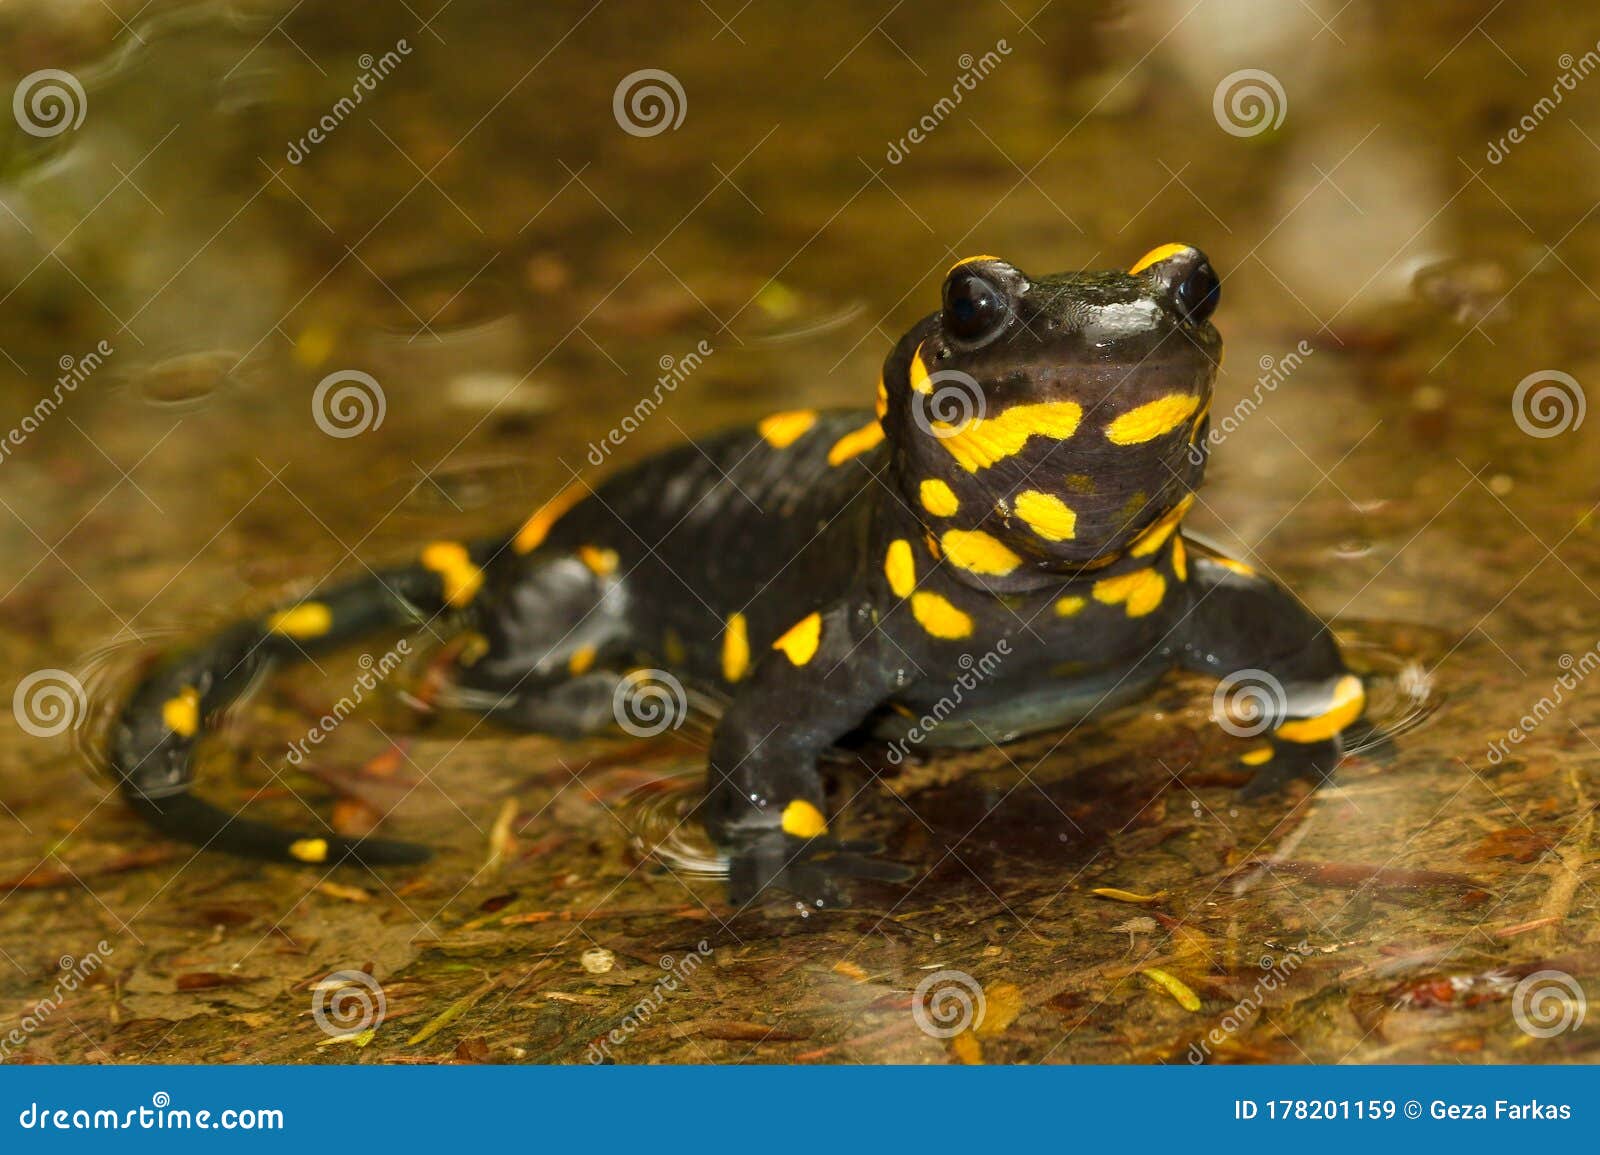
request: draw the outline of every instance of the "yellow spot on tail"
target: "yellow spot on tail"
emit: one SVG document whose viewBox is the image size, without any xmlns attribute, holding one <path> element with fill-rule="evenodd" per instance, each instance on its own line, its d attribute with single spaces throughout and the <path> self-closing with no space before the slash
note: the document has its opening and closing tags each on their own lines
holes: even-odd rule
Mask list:
<svg viewBox="0 0 1600 1155">
<path fill-rule="evenodd" d="M 884 433 L 881 425 L 876 419 L 839 438 L 830 449 L 827 459 L 830 466 L 837 466 L 875 447 L 883 440 Z"/>
<path fill-rule="evenodd" d="M 954 640 L 970 636 L 973 628 L 972 618 L 939 594 L 926 591 L 918 591 L 912 595 L 911 604 L 913 615 L 926 632 L 935 637 Z"/>
<path fill-rule="evenodd" d="M 169 730 L 183 737 L 192 737 L 199 728 L 200 714 L 199 707 L 200 699 L 198 690 L 194 687 L 183 687 L 176 696 L 162 703 L 162 720 Z"/>
<path fill-rule="evenodd" d="M 1105 432 L 1107 437 L 1113 444 L 1128 445 L 1145 443 L 1177 428 L 1190 418 L 1200 404 L 1200 397 L 1188 394 L 1169 394 L 1128 411 L 1112 421 Z"/>
<path fill-rule="evenodd" d="M 922 347 L 920 343 L 914 354 L 908 372 L 910 386 L 915 392 L 923 394 L 931 394 L 934 390 L 928 370 L 920 355 Z"/>
<path fill-rule="evenodd" d="M 1196 499 L 1192 493 L 1181 500 L 1170 510 L 1159 518 L 1138 535 L 1130 544 L 1129 551 L 1133 556 L 1147 556 L 1154 553 L 1170 538 Z"/>
<path fill-rule="evenodd" d="M 585 495 L 586 487 L 579 483 L 565 489 L 543 505 L 526 521 L 513 540 L 513 550 L 519 554 L 531 552 L 540 545 L 560 518 Z"/>
<path fill-rule="evenodd" d="M 1249 751 L 1240 756 L 1239 761 L 1246 766 L 1259 766 L 1268 763 L 1274 756 L 1273 746 L 1265 745 Z"/>
<path fill-rule="evenodd" d="M 1103 579 L 1094 583 L 1093 594 L 1096 600 L 1109 605 L 1124 604 L 1128 617 L 1140 617 L 1149 613 L 1159 606 L 1164 596 L 1166 584 L 1165 579 L 1153 569 L 1143 569 L 1126 574 Z"/>
<path fill-rule="evenodd" d="M 618 569 L 619 557 L 615 550 L 588 545 L 578 547 L 577 553 L 579 558 L 597 577 L 608 577 Z"/>
<path fill-rule="evenodd" d="M 291 608 L 274 613 L 267 619 L 267 627 L 270 631 L 298 639 L 310 639 L 326 635 L 332 627 L 333 617 L 330 609 L 322 602 L 306 602 Z"/>
<path fill-rule="evenodd" d="M 744 676 L 749 664 L 749 648 L 746 619 L 742 613 L 735 613 L 729 618 L 724 632 L 721 658 L 724 678 L 729 682 L 737 682 Z"/>
<path fill-rule="evenodd" d="M 890 543 L 886 552 L 884 571 L 890 587 L 895 596 L 903 598 L 909 596 L 916 584 L 915 566 L 912 550 L 909 542 L 903 539 L 898 539 Z"/>
<path fill-rule="evenodd" d="M 571 655 L 568 662 L 568 671 L 574 676 L 580 676 L 592 668 L 597 656 L 596 646 L 591 645 L 585 645 L 576 649 Z"/>
<path fill-rule="evenodd" d="M 1329 708 L 1319 715 L 1301 720 L 1286 722 L 1274 731 L 1275 737 L 1298 743 L 1311 743 L 1327 740 L 1340 733 L 1360 716 L 1365 704 L 1364 688 L 1360 678 L 1354 675 L 1344 675 L 1335 686 Z"/>
<path fill-rule="evenodd" d="M 888 396 L 886 387 L 881 371 L 877 384 L 875 410 L 877 417 L 881 421 L 887 413 L 888 403 Z"/>
<path fill-rule="evenodd" d="M 289 854 L 302 862 L 313 863 L 321 863 L 326 861 L 328 853 L 328 844 L 325 839 L 315 838 L 295 840 L 289 847 Z"/>
<path fill-rule="evenodd" d="M 786 449 L 812 428 L 818 418 L 815 410 L 795 410 L 776 413 L 761 420 L 756 427 L 763 439 L 775 449 Z"/>
<path fill-rule="evenodd" d="M 1017 495 L 1014 505 L 1015 511 L 1039 537 L 1049 541 L 1071 540 L 1075 536 L 1076 512 L 1055 496 L 1044 492 L 1029 490 Z"/>
<path fill-rule="evenodd" d="M 484 575 L 481 569 L 471 561 L 468 549 L 456 542 L 442 541 L 429 544 L 421 553 L 422 566 L 441 575 L 445 600 L 451 606 L 461 607 L 469 604 L 483 584 Z"/>
<path fill-rule="evenodd" d="M 1054 603 L 1054 609 L 1057 617 L 1067 617 L 1075 615 L 1083 609 L 1087 602 L 1083 597 L 1075 596 L 1063 596 Z"/>
<path fill-rule="evenodd" d="M 811 838 L 825 835 L 828 829 L 824 817 L 816 807 L 804 800 L 797 799 L 790 802 L 782 812 L 781 825 L 784 832 L 792 836 L 802 838 Z"/>
<path fill-rule="evenodd" d="M 952 266 L 949 272 L 953 272 L 957 269 L 964 265 L 980 261 L 996 261 L 1001 259 L 993 254 L 980 254 L 962 258 Z"/>
<path fill-rule="evenodd" d="M 1171 554 L 1173 567 L 1175 575 L 1180 582 L 1186 582 L 1188 575 L 1187 567 L 1186 548 L 1181 537 L 1174 541 Z"/>
<path fill-rule="evenodd" d="M 1059 440 L 1070 438 L 1082 419 L 1082 407 L 1071 400 L 1012 406 L 998 415 L 975 419 L 961 426 L 935 421 L 931 427 L 938 443 L 968 472 L 974 472 L 1016 454 L 1032 436 L 1039 436 Z"/>
<path fill-rule="evenodd" d="M 1169 243 L 1157 247 L 1149 251 L 1136 262 L 1129 270 L 1130 274 L 1137 275 L 1152 266 L 1188 250 L 1191 246 L 1181 243 Z"/>
<path fill-rule="evenodd" d="M 773 643 L 773 649 L 784 652 L 794 666 L 804 666 L 814 657 L 820 645 L 822 621 L 819 613 L 813 612 L 798 622 Z"/>
<path fill-rule="evenodd" d="M 930 478 L 922 481 L 919 487 L 919 497 L 924 509 L 935 516 L 946 517 L 954 515 L 959 509 L 959 500 L 949 485 L 943 481 L 936 478 Z"/>
<path fill-rule="evenodd" d="M 1020 557 L 997 539 L 982 531 L 949 530 L 942 535 L 941 544 L 945 555 L 951 563 L 970 572 L 985 575 L 1005 575 L 1016 569 L 1023 562 Z"/>
<path fill-rule="evenodd" d="M 1257 571 L 1245 563 L 1226 557 L 1217 556 L 1209 559 L 1215 564 L 1231 572 L 1247 577 L 1257 577 Z"/>
</svg>

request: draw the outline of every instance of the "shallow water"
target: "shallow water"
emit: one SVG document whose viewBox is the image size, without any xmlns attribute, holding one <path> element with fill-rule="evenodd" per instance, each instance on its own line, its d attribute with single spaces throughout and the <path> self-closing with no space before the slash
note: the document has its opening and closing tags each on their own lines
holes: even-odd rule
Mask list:
<svg viewBox="0 0 1600 1155">
<path fill-rule="evenodd" d="M 448 5 L 426 25 L 406 5 L 132 4 L 13 3 L 0 10 L 0 59 L 8 86 L 42 68 L 68 69 L 83 87 L 81 124 L 56 134 L 0 133 L 0 417 L 20 434 L 0 460 L 0 646 L 13 679 L 64 670 L 67 719 L 0 717 L 0 1027 L 10 1061 L 584 1061 L 603 1052 L 621 1061 L 1588 1061 L 1599 1037 L 1578 1012 L 1600 978 L 1594 824 L 1600 712 L 1586 682 L 1600 637 L 1595 424 L 1580 420 L 1600 359 L 1595 213 L 1600 203 L 1600 84 L 1583 59 L 1600 38 L 1593 16 L 1485 5 L 1050 3 L 1032 17 L 996 4 L 952 22 L 896 6 L 700 5 L 664 25 L 654 5 Z M 999 252 L 1034 270 L 1122 265 L 1174 237 L 1202 244 L 1227 277 L 1213 464 L 1191 530 L 1291 584 L 1378 680 L 1381 716 L 1414 722 L 1391 746 L 1351 757 L 1336 787 L 1290 802 L 1241 802 L 1235 740 L 1210 724 L 1211 686 L 1173 678 L 1140 705 L 1063 733 L 896 769 L 867 752 L 838 765 L 847 828 L 919 870 L 907 886 L 863 887 L 849 911 L 725 907 L 708 847 L 675 820 L 693 796 L 705 722 L 655 741 L 556 742 L 429 711 L 431 638 L 327 746 L 318 773 L 282 772 L 286 747 L 353 684 L 360 650 L 266 683 L 227 716 L 202 775 L 211 796 L 287 816 L 303 803 L 349 826 L 397 805 L 388 827 L 441 849 L 427 868 L 376 874 L 253 865 L 156 842 L 92 770 L 96 737 L 125 680 L 154 648 L 428 540 L 504 528 L 561 487 L 700 432 L 794 406 L 867 403 L 888 343 L 934 303 L 943 269 L 968 252 Z M 652 136 L 622 130 L 611 97 L 625 74 L 664 68 L 682 85 L 682 123 Z M 317 382 L 348 369 L 379 382 L 384 411 L 344 411 L 365 432 L 331 437 L 312 418 Z M 1222 78 L 1249 68 L 1276 79 L 1264 132 L 1213 100 Z M 74 383 L 36 429 L 23 421 L 64 373 Z M 94 975 L 58 997 L 57 979 L 95 955 Z M 660 408 L 628 430 L 638 400 L 660 391 Z M 366 73 L 358 108 L 332 112 Z"/>
</svg>

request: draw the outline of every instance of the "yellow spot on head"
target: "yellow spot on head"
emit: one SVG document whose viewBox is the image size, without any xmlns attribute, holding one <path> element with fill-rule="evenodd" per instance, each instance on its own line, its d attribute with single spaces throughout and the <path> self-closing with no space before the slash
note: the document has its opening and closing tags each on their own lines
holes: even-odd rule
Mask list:
<svg viewBox="0 0 1600 1155">
<path fill-rule="evenodd" d="M 952 266 L 949 272 L 953 272 L 964 265 L 981 261 L 996 261 L 1001 259 L 993 254 L 979 254 L 962 258 Z"/>
<path fill-rule="evenodd" d="M 977 574 L 998 576 L 1010 573 L 1021 564 L 1023 559 L 997 539 L 982 531 L 949 530 L 942 535 L 941 543 L 945 556 L 956 566 Z"/>
<path fill-rule="evenodd" d="M 317 838 L 295 840 L 289 847 L 289 853 L 295 858 L 303 862 L 312 863 L 321 863 L 326 861 L 328 853 L 328 844 L 325 839 Z"/>
<path fill-rule="evenodd" d="M 530 552 L 541 544 L 559 519 L 585 495 L 586 487 L 579 483 L 568 487 L 542 506 L 526 521 L 513 540 L 514 551 L 520 554 Z"/>
<path fill-rule="evenodd" d="M 953 640 L 970 636 L 974 626 L 970 616 L 957 608 L 941 595 L 927 591 L 919 591 L 912 594 L 911 603 L 913 615 L 926 632 L 935 637 Z"/>
<path fill-rule="evenodd" d="M 1134 264 L 1129 270 L 1129 274 L 1136 275 L 1152 266 L 1189 250 L 1191 246 L 1181 243 L 1169 243 L 1157 247 L 1149 251 Z"/>
<path fill-rule="evenodd" d="M 886 552 L 884 571 L 892 592 L 898 597 L 907 597 L 915 587 L 916 579 L 914 559 L 910 543 L 903 539 L 898 539 L 890 543 Z"/>
<path fill-rule="evenodd" d="M 1273 747 L 1269 745 L 1264 745 L 1247 752 L 1240 756 L 1239 761 L 1244 765 L 1253 767 L 1263 765 L 1270 761 L 1274 755 Z"/>
<path fill-rule="evenodd" d="M 1166 585 L 1165 579 L 1153 569 L 1143 569 L 1126 574 L 1103 579 L 1094 584 L 1093 593 L 1096 600 L 1109 605 L 1124 604 L 1128 617 L 1140 617 L 1149 613 L 1159 606 L 1164 596 Z"/>
<path fill-rule="evenodd" d="M 1173 567 L 1175 575 L 1180 582 L 1186 582 L 1188 574 L 1187 567 L 1186 548 L 1181 537 L 1174 541 L 1171 554 Z"/>
<path fill-rule="evenodd" d="M 881 425 L 876 419 L 865 425 L 840 437 L 829 450 L 827 459 L 830 466 L 837 466 L 875 447 L 883 440 L 884 433 Z"/>
<path fill-rule="evenodd" d="M 1190 494 L 1140 533 L 1131 543 L 1129 549 L 1130 554 L 1137 557 L 1147 556 L 1154 553 L 1164 544 L 1177 528 L 1195 500 L 1194 494 Z"/>
<path fill-rule="evenodd" d="M 810 430 L 818 418 L 815 410 L 795 410 L 776 413 L 761 420 L 756 427 L 763 439 L 775 449 L 785 449 Z"/>
<path fill-rule="evenodd" d="M 1113 444 L 1130 445 L 1148 442 L 1181 426 L 1196 410 L 1201 402 L 1198 396 L 1187 394 L 1170 394 L 1125 412 L 1112 421 L 1106 431 L 1106 436 Z"/>
<path fill-rule="evenodd" d="M 424 567 L 441 575 L 446 604 L 458 607 L 468 605 L 481 587 L 485 577 L 482 570 L 471 561 L 468 549 L 456 542 L 441 541 L 430 544 L 422 551 L 421 560 Z"/>
<path fill-rule="evenodd" d="M 596 646 L 590 645 L 584 645 L 573 651 L 568 662 L 568 671 L 574 676 L 580 676 L 593 667 L 597 654 Z"/>
<path fill-rule="evenodd" d="M 327 634 L 333 626 L 333 616 L 330 609 L 322 602 L 306 602 L 291 608 L 274 613 L 267 619 L 267 627 L 270 631 L 298 639 L 312 639 Z"/>
<path fill-rule="evenodd" d="M 577 554 L 582 563 L 599 577 L 608 577 L 618 569 L 619 557 L 615 550 L 587 545 L 578 547 Z"/>
<path fill-rule="evenodd" d="M 946 517 L 954 515 L 959 509 L 959 500 L 949 485 L 943 481 L 936 478 L 930 478 L 922 481 L 919 487 L 919 497 L 924 509 L 935 516 Z"/>
<path fill-rule="evenodd" d="M 942 422 L 935 422 L 930 426 L 939 444 L 968 472 L 974 472 L 1016 454 L 1033 435 L 1064 441 L 1075 432 L 1082 418 L 1082 407 L 1071 400 L 1013 406 L 997 415 L 973 420 L 960 427 Z"/>
<path fill-rule="evenodd" d="M 1330 739 L 1340 733 L 1360 716 L 1365 704 L 1364 687 L 1359 677 L 1346 674 L 1335 685 L 1330 706 L 1322 713 L 1313 717 L 1284 723 L 1275 730 L 1275 736 L 1285 740 L 1300 743 L 1312 743 Z"/>
<path fill-rule="evenodd" d="M 1063 596 L 1054 602 L 1054 609 L 1057 616 L 1062 617 L 1072 616 L 1081 611 L 1086 604 L 1086 600 L 1082 597 L 1076 596 Z"/>
<path fill-rule="evenodd" d="M 827 824 L 821 812 L 809 802 L 801 799 L 795 799 L 788 804 L 782 813 L 781 825 L 784 832 L 797 838 L 811 838 L 827 834 Z"/>
<path fill-rule="evenodd" d="M 819 613 L 813 612 L 798 622 L 773 643 L 773 649 L 784 652 L 794 666 L 804 666 L 813 658 L 820 645 L 822 621 Z"/>
<path fill-rule="evenodd" d="M 725 680 L 729 682 L 737 682 L 743 677 L 748 667 L 749 657 L 749 648 L 746 619 L 742 613 L 735 613 L 729 618 L 723 635 L 722 654 L 722 667 Z"/>
<path fill-rule="evenodd" d="M 185 687 L 175 696 L 162 704 L 162 720 L 169 730 L 183 737 L 192 737 L 199 729 L 199 707 L 200 699 L 198 691 L 195 687 Z"/>
<path fill-rule="evenodd" d="M 914 354 L 908 372 L 910 387 L 916 392 L 922 394 L 930 394 L 934 391 L 930 375 L 920 355 L 922 346 L 920 344 Z"/>
<path fill-rule="evenodd" d="M 1073 539 L 1075 534 L 1076 512 L 1055 496 L 1044 492 L 1029 490 L 1018 494 L 1014 503 L 1015 512 L 1040 538 L 1055 542 Z"/>
</svg>

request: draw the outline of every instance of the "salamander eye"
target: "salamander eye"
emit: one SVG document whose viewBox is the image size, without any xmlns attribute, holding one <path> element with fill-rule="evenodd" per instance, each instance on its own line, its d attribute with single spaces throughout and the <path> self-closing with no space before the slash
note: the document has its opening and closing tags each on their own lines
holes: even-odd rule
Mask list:
<svg viewBox="0 0 1600 1155">
<path fill-rule="evenodd" d="M 993 339 L 1003 330 L 1010 315 L 1008 296 L 995 280 L 984 276 L 976 269 L 963 265 L 952 271 L 944 284 L 942 323 L 947 334 L 968 346 L 981 345 Z"/>
<path fill-rule="evenodd" d="M 1220 280 L 1208 260 L 1202 259 L 1189 270 L 1173 288 L 1173 300 L 1186 321 L 1196 325 L 1204 323 L 1213 313 L 1220 299 Z"/>
</svg>

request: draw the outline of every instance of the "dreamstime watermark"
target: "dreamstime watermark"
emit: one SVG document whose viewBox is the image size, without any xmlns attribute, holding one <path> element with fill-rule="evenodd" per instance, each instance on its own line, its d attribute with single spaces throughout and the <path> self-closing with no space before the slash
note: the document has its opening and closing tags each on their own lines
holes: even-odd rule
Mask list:
<svg viewBox="0 0 1600 1155">
<path fill-rule="evenodd" d="M 1572 975 L 1559 970 L 1547 969 L 1529 974 L 1518 983 L 1512 994 L 1512 1014 L 1517 1026 L 1527 1035 L 1537 1038 L 1550 1038 L 1581 1027 L 1586 1015 L 1586 997 L 1579 983 Z"/>
<path fill-rule="evenodd" d="M 1524 377 L 1515 388 L 1512 399 L 1513 418 L 1519 429 L 1529 436 L 1541 439 L 1552 438 L 1580 427 L 1586 415 L 1586 396 L 1579 382 L 1569 374 L 1558 370 L 1541 370 Z"/>
<path fill-rule="evenodd" d="M 889 763 L 899 766 L 911 748 L 919 744 L 960 706 L 966 695 L 995 673 L 1003 660 L 1012 653 L 1009 640 L 1001 637 L 994 647 L 976 659 L 965 653 L 958 658 L 958 664 L 963 671 L 950 686 L 950 690 L 917 719 L 913 720 L 905 735 L 890 743 L 887 752 Z"/>
<path fill-rule="evenodd" d="M 687 715 L 687 696 L 682 683 L 670 672 L 660 669 L 641 669 L 632 671 L 619 680 L 613 693 L 613 714 L 620 728 L 634 737 L 649 738 L 681 726 Z"/>
<path fill-rule="evenodd" d="M 1204 462 L 1208 448 L 1217 448 L 1233 433 L 1237 431 L 1262 404 L 1266 396 L 1274 392 L 1313 354 L 1314 348 L 1303 338 L 1292 351 L 1275 358 L 1269 354 L 1263 354 L 1258 363 L 1261 372 L 1251 393 L 1239 400 L 1227 414 L 1218 419 L 1213 419 L 1205 437 L 1190 446 L 1188 455 L 1192 464 L 1198 465 Z"/>
<path fill-rule="evenodd" d="M 588 1062 L 596 1066 L 612 1059 L 611 1048 L 622 1046 L 664 1006 L 668 998 L 695 973 L 712 952 L 707 942 L 703 940 L 696 945 L 695 953 L 686 953 L 680 960 L 668 955 L 662 955 L 658 963 L 665 974 L 657 980 L 648 994 L 637 1003 L 623 1018 L 620 1023 L 599 1040 L 591 1043 L 587 1053 Z"/>
<path fill-rule="evenodd" d="M 1490 164 L 1497 165 L 1507 158 L 1512 148 L 1526 140 L 1563 101 L 1565 93 L 1574 91 L 1581 80 L 1585 79 L 1600 66 L 1600 41 L 1595 46 L 1576 59 L 1571 53 L 1562 53 L 1557 62 L 1562 71 L 1551 85 L 1550 95 L 1541 97 L 1502 137 L 1489 143 L 1485 157 Z"/>
<path fill-rule="evenodd" d="M 980 1027 L 986 1015 L 986 1000 L 983 987 L 973 976 L 961 970 L 945 969 L 928 974 L 918 984 L 912 996 L 912 1017 L 918 1028 L 931 1037 L 938 1039 L 949 1039 L 968 1029 Z"/>
<path fill-rule="evenodd" d="M 614 449 L 621 447 L 629 436 L 644 424 L 662 403 L 666 394 L 671 394 L 713 354 L 714 349 L 707 340 L 702 338 L 692 350 L 678 358 L 666 353 L 659 360 L 658 365 L 662 371 L 651 393 L 640 398 L 632 410 L 598 442 L 591 442 L 588 448 L 587 458 L 593 466 L 601 466 Z"/>
<path fill-rule="evenodd" d="M 94 348 L 78 357 L 63 354 L 57 363 L 61 372 L 49 394 L 40 398 L 33 407 L 0 441 L 0 462 L 8 457 L 14 449 L 21 447 L 30 435 L 37 431 L 61 405 L 66 397 L 74 393 L 79 385 L 89 378 L 115 351 L 108 341 L 101 340 Z"/>
<path fill-rule="evenodd" d="M 13 113 L 18 124 L 26 134 L 41 138 L 49 138 L 80 127 L 86 115 L 87 99 L 83 86 L 73 74 L 59 69 L 44 69 L 28 74 L 17 84 L 13 97 Z"/>
<path fill-rule="evenodd" d="M 19 681 L 13 693 L 12 707 L 15 720 L 23 731 L 36 738 L 51 738 L 78 727 L 87 715 L 88 703 L 85 689 L 77 677 L 67 671 L 55 668 L 46 668 L 29 673 Z"/>
<path fill-rule="evenodd" d="M 37 1001 L 22 1016 L 17 1026 L 11 1029 L 0 1041 L 0 1063 L 10 1058 L 15 1049 L 23 1047 L 31 1036 L 38 1031 L 63 1004 L 67 995 L 76 992 L 90 976 L 100 969 L 106 957 L 114 953 L 114 948 L 105 940 L 100 940 L 94 950 L 75 960 L 72 955 L 63 955 L 58 961 L 60 973 L 50 993 Z"/>
<path fill-rule="evenodd" d="M 323 715 L 307 732 L 305 736 L 290 744 L 287 759 L 291 765 L 299 767 L 309 753 L 307 747 L 318 747 L 380 684 L 402 665 L 404 658 L 411 654 L 409 641 L 401 638 L 392 649 L 376 660 L 368 653 L 363 653 L 357 661 L 363 672 L 356 678 L 349 693 L 340 697 L 328 713 Z"/>
<path fill-rule="evenodd" d="M 1253 137 L 1278 128 L 1287 115 L 1287 96 L 1281 83 L 1272 73 L 1258 69 L 1242 69 L 1225 76 L 1216 86 L 1213 96 L 1213 115 L 1218 125 L 1228 134 L 1242 138 Z"/>
<path fill-rule="evenodd" d="M 1006 39 L 998 39 L 993 48 L 976 58 L 970 53 L 962 53 L 957 62 L 962 71 L 951 87 L 951 95 L 942 97 L 899 140 L 889 142 L 886 153 L 886 159 L 890 165 L 897 165 L 905 159 L 913 146 L 924 142 L 955 110 L 963 101 L 965 94 L 975 90 L 978 82 L 992 73 L 1012 51 Z"/>
<path fill-rule="evenodd" d="M 312 1016 L 318 1028 L 332 1039 L 345 1039 L 360 1035 L 381 1025 L 387 1009 L 384 991 L 377 979 L 365 971 L 352 969 L 332 972 L 313 987 Z"/>
<path fill-rule="evenodd" d="M 369 374 L 356 370 L 339 370 L 320 380 L 312 396 L 313 419 L 320 430 L 332 438 L 347 439 L 380 427 L 386 414 L 386 397 L 381 385 Z"/>
<path fill-rule="evenodd" d="M 985 420 L 986 400 L 981 386 L 975 378 L 961 370 L 943 369 L 928 375 L 925 388 L 920 388 L 911 395 L 912 419 L 923 432 L 941 439 L 958 436 L 974 424 Z"/>
<path fill-rule="evenodd" d="M 1536 730 L 1591 673 L 1600 668 L 1600 643 L 1581 653 L 1577 658 L 1565 653 L 1558 658 L 1558 664 L 1564 672 L 1552 684 L 1549 693 L 1541 697 L 1506 733 L 1505 737 L 1492 739 L 1487 750 L 1488 761 L 1495 766 L 1501 763 L 1509 752 L 1509 746 L 1519 745 Z"/>
<path fill-rule="evenodd" d="M 687 98 L 682 85 L 672 73 L 660 69 L 648 68 L 630 73 L 619 81 L 613 93 L 613 114 L 618 125 L 628 134 L 637 137 L 652 137 L 681 126 L 687 112 Z"/>
<path fill-rule="evenodd" d="M 357 59 L 362 72 L 351 86 L 350 95 L 341 97 L 299 140 L 287 143 L 286 158 L 291 165 L 298 165 L 307 157 L 314 146 L 323 143 L 364 100 L 366 95 L 376 90 L 377 82 L 388 77 L 413 50 L 405 38 L 400 38 L 391 50 L 376 58 L 370 53 L 363 54 Z"/>
<path fill-rule="evenodd" d="M 1300 966 L 1303 960 L 1300 953 L 1287 953 L 1277 961 L 1270 955 L 1263 955 L 1258 962 L 1264 973 L 1254 984 L 1251 990 L 1223 1015 L 1201 1040 L 1190 1045 L 1187 1060 L 1194 1066 L 1203 1063 L 1212 1055 L 1212 1048 L 1221 1044 L 1253 1021 L 1264 1004 L 1265 996 L 1278 990 Z"/>
<path fill-rule="evenodd" d="M 1212 720 L 1228 734 L 1241 738 L 1256 737 L 1270 729 L 1288 713 L 1288 695 L 1282 683 L 1267 671 L 1251 668 L 1231 673 L 1218 682 L 1213 695 Z"/>
</svg>

